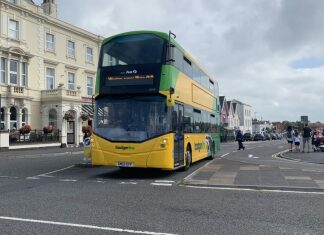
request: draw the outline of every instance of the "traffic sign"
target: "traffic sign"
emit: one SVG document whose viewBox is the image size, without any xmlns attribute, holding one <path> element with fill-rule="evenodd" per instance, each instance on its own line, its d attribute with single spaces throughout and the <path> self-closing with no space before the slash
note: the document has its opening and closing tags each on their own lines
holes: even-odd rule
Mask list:
<svg viewBox="0 0 324 235">
<path fill-rule="evenodd" d="M 90 137 L 88 137 L 84 139 L 84 146 L 86 147 L 90 147 L 91 145 Z"/>
</svg>

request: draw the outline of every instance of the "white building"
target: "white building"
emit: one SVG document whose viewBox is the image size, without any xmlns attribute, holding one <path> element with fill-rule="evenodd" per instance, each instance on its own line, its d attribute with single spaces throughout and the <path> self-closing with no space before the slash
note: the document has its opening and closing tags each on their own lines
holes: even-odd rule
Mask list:
<svg viewBox="0 0 324 235">
<path fill-rule="evenodd" d="M 271 121 L 262 121 L 255 119 L 253 119 L 252 126 L 252 133 L 255 134 L 262 134 L 266 133 L 267 128 L 270 129 L 272 128 L 272 123 L 269 122 Z"/>
<path fill-rule="evenodd" d="M 0 86 L 1 128 L 5 130 L 12 129 L 17 129 L 26 124 L 30 124 L 33 129 L 40 129 L 49 124 L 53 125 L 55 129 L 61 129 L 62 145 L 69 144 L 77 145 L 82 142 L 82 136 L 81 128 L 83 123 L 80 117 L 81 112 L 87 112 L 94 92 L 95 79 L 100 45 L 103 38 L 99 36 L 57 19 L 57 6 L 54 0 L 45 0 L 41 6 L 36 5 L 32 0 L 0 0 L 1 7 L 0 16 L 1 21 L 0 28 Z M 62 119 L 67 112 L 72 113 L 72 118 L 68 120 Z"/>
<path fill-rule="evenodd" d="M 251 106 L 235 99 L 230 102 L 233 104 L 233 107 L 236 106 L 236 110 L 238 115 L 239 121 L 239 128 L 243 133 L 247 133 L 247 132 L 251 133 L 252 131 L 252 108 Z"/>
</svg>

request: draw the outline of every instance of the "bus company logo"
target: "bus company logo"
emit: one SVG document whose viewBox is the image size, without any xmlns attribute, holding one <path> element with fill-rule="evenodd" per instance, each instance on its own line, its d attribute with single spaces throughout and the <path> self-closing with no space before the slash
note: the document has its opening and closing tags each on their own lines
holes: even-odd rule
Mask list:
<svg viewBox="0 0 324 235">
<path fill-rule="evenodd" d="M 120 150 L 135 150 L 135 147 L 129 146 L 115 146 L 115 149 Z"/>
<path fill-rule="evenodd" d="M 122 75 L 129 75 L 136 74 L 139 72 L 136 70 L 127 70 L 120 73 Z"/>
<path fill-rule="evenodd" d="M 199 143 L 195 143 L 194 146 L 195 150 L 201 150 L 206 148 L 206 143 L 202 142 L 197 142 Z"/>
</svg>

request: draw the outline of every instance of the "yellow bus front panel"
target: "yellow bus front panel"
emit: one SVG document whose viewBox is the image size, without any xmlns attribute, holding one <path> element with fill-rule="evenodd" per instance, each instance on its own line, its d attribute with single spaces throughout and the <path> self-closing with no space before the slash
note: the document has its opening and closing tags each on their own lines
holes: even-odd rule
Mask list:
<svg viewBox="0 0 324 235">
<path fill-rule="evenodd" d="M 94 134 L 91 137 L 92 146 L 91 148 L 92 164 L 95 165 L 120 166 L 124 166 L 144 168 L 153 168 L 172 169 L 174 168 L 173 149 L 174 144 L 173 139 L 174 134 L 169 134 L 143 142 L 139 143 L 131 143 L 111 142 L 98 136 Z"/>
</svg>

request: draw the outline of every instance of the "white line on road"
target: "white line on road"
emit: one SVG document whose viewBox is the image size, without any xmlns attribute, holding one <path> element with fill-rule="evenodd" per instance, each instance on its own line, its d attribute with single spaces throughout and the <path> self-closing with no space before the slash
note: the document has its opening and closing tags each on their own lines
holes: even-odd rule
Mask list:
<svg viewBox="0 0 324 235">
<path fill-rule="evenodd" d="M 176 181 L 162 180 L 156 180 L 153 182 L 160 183 L 173 183 Z"/>
<path fill-rule="evenodd" d="M 59 181 L 66 182 L 76 182 L 79 180 L 69 179 L 62 179 Z"/>
<path fill-rule="evenodd" d="M 249 154 L 248 157 L 251 158 L 254 156 L 251 154 Z"/>
<path fill-rule="evenodd" d="M 166 183 L 151 183 L 151 185 L 158 186 L 172 186 L 172 184 Z"/>
<path fill-rule="evenodd" d="M 225 153 L 227 154 L 222 154 L 224 155 L 220 156 L 220 158 L 224 158 L 226 156 L 230 154 L 231 153 Z"/>
<path fill-rule="evenodd" d="M 41 178 L 38 177 L 26 177 L 26 179 L 28 179 L 29 181 L 29 179 L 33 180 L 37 180 Z"/>
<path fill-rule="evenodd" d="M 243 188 L 226 188 L 214 186 L 210 187 L 206 186 L 196 186 L 186 185 L 184 186 L 189 188 L 204 189 L 220 190 L 239 191 L 246 191 L 265 192 L 271 192 L 282 193 L 286 193 L 305 194 L 311 194 L 324 195 L 324 192 L 314 192 L 308 191 L 310 192 L 304 191 L 297 191 L 287 190 L 265 189 L 261 189 Z"/>
<path fill-rule="evenodd" d="M 69 223 L 50 221 L 43 220 L 27 219 L 14 217 L 10 217 L 0 216 L 0 219 L 5 220 L 18 221 L 34 223 L 48 224 L 53 225 L 65 226 L 83 228 L 90 229 L 103 230 L 108 231 L 123 232 L 137 234 L 142 234 L 161 235 L 175 235 L 177 234 L 165 233 L 157 232 L 141 231 L 126 229 L 117 228 L 109 227 L 103 227 L 91 225 L 77 224 L 73 223 Z"/>
<path fill-rule="evenodd" d="M 50 177 L 47 175 L 51 174 L 63 171 L 71 168 L 75 166 L 73 165 L 71 165 L 71 166 L 60 169 L 53 171 L 37 175 L 37 176 L 33 176 L 36 177 L 40 177 L 38 176 L 44 177 Z"/>
<path fill-rule="evenodd" d="M 129 184 L 136 185 L 138 183 L 136 182 L 121 182 L 118 184 Z"/>
<path fill-rule="evenodd" d="M 0 178 L 7 178 L 18 179 L 20 177 L 10 176 L 0 176 Z"/>
</svg>

